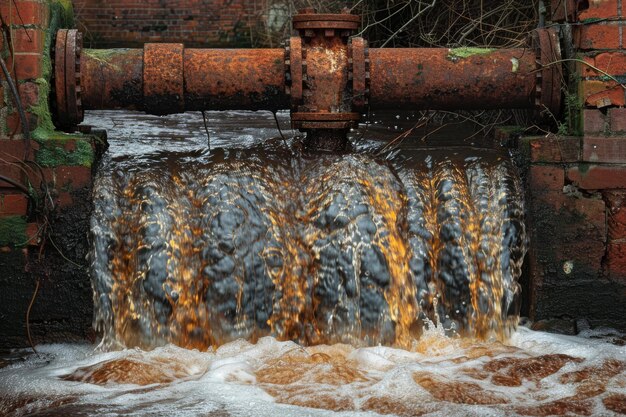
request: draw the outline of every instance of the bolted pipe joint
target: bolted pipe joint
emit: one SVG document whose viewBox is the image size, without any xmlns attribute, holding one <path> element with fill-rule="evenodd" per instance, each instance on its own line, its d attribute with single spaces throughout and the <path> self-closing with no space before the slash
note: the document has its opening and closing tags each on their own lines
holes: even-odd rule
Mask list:
<svg viewBox="0 0 626 417">
<path fill-rule="evenodd" d="M 299 33 L 289 39 L 285 53 L 286 75 L 286 92 L 290 95 L 292 128 L 308 132 L 310 142 L 320 138 L 320 147 L 336 149 L 341 148 L 345 143 L 345 135 L 349 129 L 358 125 L 360 114 L 355 111 L 356 107 L 363 108 L 367 103 L 366 78 L 366 42 L 361 38 L 350 38 L 355 32 L 360 22 L 360 17 L 348 13 L 336 14 L 317 14 L 314 9 L 302 9 L 293 19 L 293 29 Z M 333 143 L 332 137 L 337 137 L 337 143 Z M 357 76 L 355 78 L 355 55 Z M 358 98 L 353 100 L 356 90 Z M 329 131 L 322 133 L 317 130 Z"/>
</svg>

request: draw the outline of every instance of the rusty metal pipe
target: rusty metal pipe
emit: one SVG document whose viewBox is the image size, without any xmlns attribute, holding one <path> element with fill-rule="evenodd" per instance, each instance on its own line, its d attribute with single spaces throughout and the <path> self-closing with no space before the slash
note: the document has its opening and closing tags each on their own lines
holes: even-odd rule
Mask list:
<svg viewBox="0 0 626 417">
<path fill-rule="evenodd" d="M 174 63 L 162 55 L 150 58 L 143 49 L 126 49 L 92 50 L 86 49 L 81 56 L 81 84 L 83 88 L 82 104 L 85 109 L 136 109 L 160 114 L 184 111 L 237 109 L 242 110 L 275 110 L 289 108 L 290 99 L 285 91 L 284 49 L 250 49 L 246 50 L 212 49 L 184 49 L 180 79 L 175 71 L 169 71 L 170 80 L 163 80 L 163 97 L 179 84 L 184 87 L 184 97 L 179 98 L 183 105 L 179 106 L 169 98 L 155 96 L 155 86 L 146 94 L 144 83 L 148 81 L 158 86 L 160 80 L 152 80 L 153 77 L 166 77 L 164 66 L 171 70 Z"/>
<path fill-rule="evenodd" d="M 511 108 L 531 108 L 535 105 L 536 69 L 535 55 L 533 51 L 526 49 L 483 50 L 486 52 L 463 57 L 448 49 L 373 49 L 369 50 L 370 66 L 370 91 L 369 104 L 372 109 L 484 109 Z"/>
<path fill-rule="evenodd" d="M 326 138 L 334 135 L 343 139 L 348 129 L 357 126 L 361 114 L 370 109 L 409 109 L 413 110 L 531 108 L 557 116 L 561 108 L 561 76 L 559 35 L 554 27 L 533 32 L 533 49 L 369 49 L 365 39 L 352 36 L 358 24 L 358 17 L 348 14 L 320 15 L 306 8 L 294 18 L 293 27 L 299 34 L 290 38 L 284 49 L 185 49 L 182 44 L 146 44 L 143 49 L 82 50 L 82 39 L 76 30 L 59 29 L 55 45 L 55 94 L 58 126 L 71 128 L 82 120 L 82 109 L 134 109 L 156 114 L 178 113 L 193 110 L 266 110 L 291 109 L 292 127 L 311 133 L 318 130 L 335 131 L 336 135 L 325 132 L 314 136 Z"/>
<path fill-rule="evenodd" d="M 143 110 L 143 49 L 123 49 L 93 50 L 85 49 L 81 55 L 81 67 L 82 105 L 85 110 L 101 110 L 120 109 Z"/>
<path fill-rule="evenodd" d="M 370 49 L 370 108 L 453 109 L 529 108 L 534 106 L 536 64 L 534 54 L 527 49 L 507 49 L 461 58 L 454 57 L 448 49 Z M 284 51 L 280 49 L 218 50 L 205 49 L 184 49 L 184 110 L 224 110 L 228 109 L 253 110 L 273 110 L 290 108 L 290 102 L 284 87 Z M 143 89 L 144 53 L 142 49 L 87 50 L 82 53 L 81 83 L 83 87 L 82 105 L 86 109 L 130 109 L 145 110 L 145 100 Z"/>
<path fill-rule="evenodd" d="M 185 49 L 184 56 L 185 103 L 187 110 L 276 110 L 289 108 L 290 99 L 285 90 L 285 49 Z"/>
</svg>

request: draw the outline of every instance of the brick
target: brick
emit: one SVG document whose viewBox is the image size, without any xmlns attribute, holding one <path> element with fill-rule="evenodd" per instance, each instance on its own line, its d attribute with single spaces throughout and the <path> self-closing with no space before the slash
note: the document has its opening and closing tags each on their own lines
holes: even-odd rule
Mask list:
<svg viewBox="0 0 626 417">
<path fill-rule="evenodd" d="M 578 26 L 575 35 L 575 43 L 583 50 L 612 49 L 618 49 L 621 47 L 620 42 L 620 26 L 615 24 L 594 24 L 590 25 L 584 25 Z"/>
<path fill-rule="evenodd" d="M 605 199 L 607 203 L 607 215 L 608 235 L 609 241 L 621 241 L 626 242 L 626 191 L 614 191 L 612 192 L 607 192 L 603 193 Z"/>
<path fill-rule="evenodd" d="M 606 222 L 606 210 L 604 201 L 600 199 L 571 197 L 556 191 L 536 194 L 531 189 L 531 211 L 534 217 L 531 225 L 532 237 L 535 244 L 534 253 L 540 258 L 548 261 L 553 265 L 562 266 L 565 261 L 573 261 L 575 268 L 579 269 L 583 266 L 595 275 L 601 270 L 607 237 Z"/>
<path fill-rule="evenodd" d="M 619 4 L 618 0 L 589 0 L 588 3 L 589 7 L 579 13 L 579 20 L 584 21 L 585 19 L 612 18 L 619 16 Z"/>
<path fill-rule="evenodd" d="M 0 195 L 0 215 L 20 215 L 24 216 L 27 214 L 28 206 L 28 198 L 23 194 L 7 194 L 5 195 Z"/>
<path fill-rule="evenodd" d="M 583 88 L 586 105 L 601 108 L 613 105 L 614 106 L 622 106 L 626 105 L 626 89 L 619 85 L 613 82 L 589 81 L 583 81 Z"/>
<path fill-rule="evenodd" d="M 10 161 L 15 162 L 15 160 L 22 160 L 24 156 L 25 146 L 23 139 L 2 139 L 0 142 L 0 154 L 3 159 Z M 27 158 L 33 160 L 35 151 L 40 148 L 38 142 L 30 141 L 31 151 Z"/>
<path fill-rule="evenodd" d="M 626 133 L 626 108 L 614 108 L 609 110 L 610 130 L 614 133 Z"/>
<path fill-rule="evenodd" d="M 532 192 L 561 191 L 565 184 L 565 176 L 563 167 L 548 165 L 533 165 L 530 169 L 530 187 Z"/>
<path fill-rule="evenodd" d="M 60 167 L 48 168 L 43 168 L 44 176 L 48 185 L 59 189 L 71 190 L 90 186 L 92 182 L 91 168 L 83 166 L 58 166 Z"/>
<path fill-rule="evenodd" d="M 19 85 L 19 94 L 22 102 L 22 106 L 26 109 L 37 104 L 39 97 L 39 87 L 36 83 L 32 82 L 27 82 Z"/>
<path fill-rule="evenodd" d="M 610 243 L 607 245 L 606 258 L 606 263 L 609 276 L 612 280 L 616 280 L 626 284 L 626 243 Z"/>
<path fill-rule="evenodd" d="M 576 162 L 580 160 L 580 156 L 581 142 L 579 137 L 568 137 L 553 135 L 534 139 L 530 139 L 530 146 L 531 162 Z"/>
<path fill-rule="evenodd" d="M 589 96 L 603 92 L 619 85 L 613 81 L 608 81 L 608 82 L 597 80 L 586 80 L 581 83 L 582 93 L 585 98 Z"/>
<path fill-rule="evenodd" d="M 7 133 L 12 136 L 13 135 L 21 135 L 23 132 L 21 119 L 18 113 L 14 112 L 7 116 L 6 121 Z M 29 128 L 32 132 L 37 126 L 38 120 L 37 116 L 29 112 L 25 112 L 25 115 L 28 120 L 29 124 Z"/>
<path fill-rule="evenodd" d="M 586 137 L 583 138 L 583 147 L 582 160 L 588 162 L 619 163 L 626 163 L 626 137 Z"/>
<path fill-rule="evenodd" d="M 59 177 L 67 179 L 71 184 L 73 189 L 87 187 L 91 185 L 92 181 L 92 175 L 91 168 L 82 166 L 63 166 L 57 168 L 57 174 Z"/>
<path fill-rule="evenodd" d="M 42 55 L 37 53 L 16 53 L 13 58 L 9 58 L 8 67 L 12 68 L 14 64 L 16 77 L 20 80 L 36 79 L 42 77 Z"/>
<path fill-rule="evenodd" d="M 58 208 L 64 208 L 72 206 L 74 203 L 73 197 L 72 197 L 71 193 L 67 192 L 60 192 L 56 199 L 56 204 Z"/>
<path fill-rule="evenodd" d="M 590 58 L 586 57 L 585 61 L 591 60 L 591 64 L 603 71 L 611 75 L 626 75 L 626 51 L 620 51 L 618 52 L 606 52 L 596 55 L 592 60 Z M 586 69 L 585 75 L 588 75 L 593 72 L 596 76 L 601 76 L 602 74 L 587 66 L 588 72 Z"/>
<path fill-rule="evenodd" d="M 626 189 L 626 165 L 598 165 L 581 163 L 574 167 L 570 167 L 567 171 L 567 179 L 579 187 L 586 190 L 603 190 Z"/>
<path fill-rule="evenodd" d="M 607 224 L 606 213 L 606 203 L 601 198 L 574 198 L 568 200 L 566 207 L 572 212 L 580 215 L 585 218 L 592 229 L 598 231 L 602 241 L 606 241 Z"/>
<path fill-rule="evenodd" d="M 45 27 L 47 24 L 49 17 L 49 7 L 45 2 L 29 1 L 14 1 L 16 2 L 10 1 L 2 1 L 0 8 L 0 12 L 5 22 L 10 22 L 14 25 L 37 25 Z"/>
<path fill-rule="evenodd" d="M 44 46 L 45 34 L 42 29 L 15 29 L 13 32 L 13 44 L 14 52 L 31 53 L 42 53 Z"/>
<path fill-rule="evenodd" d="M 25 232 L 27 239 L 27 246 L 36 246 L 41 243 L 41 239 L 40 234 L 41 226 L 36 223 L 27 223 Z"/>
<path fill-rule="evenodd" d="M 584 109 L 583 114 L 584 133 L 603 133 L 607 132 L 609 127 L 607 119 L 605 115 L 600 111 L 596 109 Z"/>
</svg>

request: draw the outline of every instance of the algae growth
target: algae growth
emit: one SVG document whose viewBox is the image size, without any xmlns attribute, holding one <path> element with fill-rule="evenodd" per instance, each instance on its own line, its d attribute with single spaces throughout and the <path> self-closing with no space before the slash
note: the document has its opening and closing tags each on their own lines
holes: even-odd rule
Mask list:
<svg viewBox="0 0 626 417">
<path fill-rule="evenodd" d="M 496 51 L 496 49 L 490 48 L 466 47 L 462 47 L 458 48 L 453 48 L 449 49 L 448 58 L 451 59 L 463 59 L 478 55 L 486 55 Z"/>
</svg>

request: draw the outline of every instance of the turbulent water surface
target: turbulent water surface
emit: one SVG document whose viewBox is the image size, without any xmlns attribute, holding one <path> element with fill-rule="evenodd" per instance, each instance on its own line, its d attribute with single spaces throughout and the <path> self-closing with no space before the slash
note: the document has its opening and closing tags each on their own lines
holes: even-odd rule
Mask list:
<svg viewBox="0 0 626 417">
<path fill-rule="evenodd" d="M 519 276 L 527 247 L 522 190 L 516 170 L 506 155 L 471 142 L 435 150 L 426 143 L 407 142 L 400 150 L 378 151 L 381 142 L 356 138 L 353 151 L 341 155 L 304 153 L 297 139 L 277 139 L 270 113 L 209 113 L 211 151 L 199 115 L 158 118 L 98 111 L 88 121 L 111 130 L 111 148 L 95 181 L 92 225 L 95 328 L 104 338 L 94 353 L 94 346 L 51 345 L 40 347 L 41 355 L 5 361 L 0 372 L 0 412 L 22 415 L 164 415 L 321 415 L 326 413 L 420 415 L 607 415 L 626 412 L 626 348 L 607 339 L 560 337 L 516 328 L 520 306 Z M 396 126 L 389 132 L 374 129 L 372 135 L 395 137 Z"/>
</svg>

